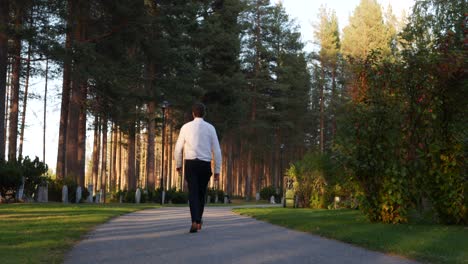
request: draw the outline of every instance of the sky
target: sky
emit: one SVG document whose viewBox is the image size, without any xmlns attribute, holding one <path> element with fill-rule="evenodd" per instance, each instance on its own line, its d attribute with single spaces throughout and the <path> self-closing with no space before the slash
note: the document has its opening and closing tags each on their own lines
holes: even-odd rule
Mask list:
<svg viewBox="0 0 468 264">
<path fill-rule="evenodd" d="M 288 14 L 289 14 L 291 19 L 295 19 L 300 26 L 303 40 L 306 44 L 306 51 L 313 51 L 313 24 L 318 23 L 318 15 L 319 9 L 323 4 L 327 9 L 331 9 L 336 12 L 340 29 L 341 31 L 348 23 L 348 18 L 359 4 L 360 0 L 275 0 L 275 2 L 281 1 Z M 413 0 L 377 0 L 383 8 L 387 9 L 389 3 L 392 7 L 393 12 L 398 18 L 401 17 L 403 9 L 408 14 L 415 1 Z"/>
<path fill-rule="evenodd" d="M 291 19 L 295 19 L 297 24 L 301 27 L 302 40 L 306 43 L 305 51 L 312 51 L 314 48 L 313 41 L 313 24 L 318 22 L 318 11 L 321 5 L 325 5 L 329 9 L 335 10 L 339 21 L 339 26 L 341 30 L 348 24 L 348 19 L 361 0 L 281 0 L 285 8 Z M 29 156 L 33 158 L 38 155 L 42 161 L 42 152 L 43 146 L 42 142 L 43 130 L 43 108 L 44 80 L 36 78 L 31 80 L 31 89 L 35 94 L 40 95 L 42 99 L 29 99 L 26 115 L 26 121 L 25 138 L 23 156 Z M 61 83 L 60 78 L 56 80 L 49 80 L 48 86 L 47 109 L 46 155 L 45 160 L 51 169 L 55 171 L 58 143 L 58 136 L 61 96 L 60 98 Z M 403 10 L 409 11 L 415 0 L 377 0 L 385 9 L 391 3 L 395 15 L 400 16 Z M 87 146 L 88 156 L 92 146 L 92 133 L 88 133 L 87 142 Z M 280 0 L 270 0 L 274 3 Z"/>
</svg>

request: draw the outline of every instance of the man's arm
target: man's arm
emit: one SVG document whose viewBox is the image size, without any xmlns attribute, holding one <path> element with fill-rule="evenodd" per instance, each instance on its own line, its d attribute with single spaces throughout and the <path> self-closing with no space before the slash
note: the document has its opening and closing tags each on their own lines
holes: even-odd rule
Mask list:
<svg viewBox="0 0 468 264">
<path fill-rule="evenodd" d="M 222 160 L 221 150 L 216 132 L 216 131 L 213 126 L 212 135 L 212 151 L 214 155 L 215 164 L 214 173 L 214 179 L 215 181 L 219 180 L 219 176 L 221 168 Z"/>
<path fill-rule="evenodd" d="M 176 167 L 177 171 L 181 171 L 182 166 L 183 150 L 184 145 L 185 141 L 184 131 L 184 127 L 182 127 L 180 131 L 178 139 L 175 146 L 174 157 L 176 163 Z"/>
</svg>

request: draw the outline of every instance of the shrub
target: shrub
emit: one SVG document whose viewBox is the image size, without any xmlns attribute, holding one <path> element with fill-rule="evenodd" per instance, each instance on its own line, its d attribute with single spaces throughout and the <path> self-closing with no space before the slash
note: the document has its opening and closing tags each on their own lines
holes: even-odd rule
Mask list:
<svg viewBox="0 0 468 264">
<path fill-rule="evenodd" d="M 28 156 L 23 159 L 19 159 L 18 161 L 7 161 L 9 162 L 1 161 L 0 164 L 0 192 L 7 196 L 13 197 L 23 182 L 24 178 L 24 195 L 31 198 L 36 191 L 38 186 L 45 183 L 47 179 L 44 175 L 49 170 L 45 163 L 39 161 L 37 157 L 32 161 Z"/>
<path fill-rule="evenodd" d="M 36 191 L 38 186 L 47 182 L 47 176 L 42 176 L 48 172 L 48 166 L 44 163 L 40 161 L 38 157 L 31 161 L 30 157 L 26 157 L 22 160 L 18 160 L 21 165 L 23 178 L 25 178 L 24 193 L 27 197 L 31 197 Z"/>
<path fill-rule="evenodd" d="M 14 162 L 10 162 L 0 161 L 0 191 L 2 195 L 7 199 L 9 197 L 14 198 L 16 192 L 22 183 L 22 172 L 20 164 Z"/>
<path fill-rule="evenodd" d="M 220 203 L 224 202 L 224 191 L 220 189 L 212 188 L 208 188 L 207 191 L 206 195 L 210 197 L 210 200 L 207 202 L 214 203 L 215 203 L 216 199 L 216 195 L 218 195 L 218 202 Z"/>
<path fill-rule="evenodd" d="M 276 193 L 276 188 L 273 186 L 267 186 L 269 187 L 265 187 L 260 190 L 260 195 L 261 199 L 269 201 L 271 196 L 274 196 L 276 201 L 278 195 Z"/>
<path fill-rule="evenodd" d="M 188 200 L 188 194 L 187 192 L 177 191 L 175 192 L 174 192 L 172 197 L 171 198 L 171 202 L 174 204 L 187 204 Z"/>
<path fill-rule="evenodd" d="M 72 203 L 76 203 L 76 190 L 78 185 L 71 176 L 64 179 L 55 179 L 47 178 L 48 186 L 48 197 L 50 201 L 62 202 L 62 189 L 64 185 L 67 185 L 68 191 L 68 202 Z M 88 198 L 90 194 L 87 188 L 82 187 L 82 199 L 78 202 L 84 202 Z"/>
<path fill-rule="evenodd" d="M 303 207 L 325 208 L 326 202 L 326 191 L 327 181 L 325 177 L 326 165 L 327 157 L 321 154 L 315 153 L 307 153 L 303 159 L 294 163 L 287 171 L 287 176 L 294 181 L 293 186 L 294 191 L 298 198 L 298 206 Z"/>
</svg>

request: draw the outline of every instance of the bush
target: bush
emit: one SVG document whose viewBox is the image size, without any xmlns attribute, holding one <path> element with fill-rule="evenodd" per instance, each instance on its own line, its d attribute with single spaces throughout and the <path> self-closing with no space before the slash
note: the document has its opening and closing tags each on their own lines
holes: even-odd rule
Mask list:
<svg viewBox="0 0 468 264">
<path fill-rule="evenodd" d="M 174 204 L 187 204 L 188 200 L 188 194 L 187 192 L 177 191 L 172 194 L 171 201 Z"/>
<path fill-rule="evenodd" d="M 220 189 L 210 188 L 208 188 L 207 191 L 207 198 L 210 197 L 209 203 L 215 203 L 216 199 L 216 195 L 218 195 L 218 203 L 223 203 L 224 201 L 224 191 Z"/>
<path fill-rule="evenodd" d="M 45 163 L 39 161 L 37 157 L 32 161 L 28 156 L 23 159 L 19 159 L 18 161 L 7 161 L 9 162 L 1 161 L 0 164 L 0 192 L 6 196 L 14 198 L 16 192 L 20 187 L 23 182 L 24 177 L 24 195 L 31 198 L 36 191 L 38 186 L 45 183 L 47 179 L 44 175 L 49 170 Z"/>
<path fill-rule="evenodd" d="M 298 198 L 298 206 L 303 207 L 322 208 L 326 208 L 326 191 L 327 181 L 325 177 L 325 173 L 327 168 L 327 157 L 324 155 L 316 153 L 310 153 L 305 155 L 303 159 L 291 165 L 291 166 L 287 171 L 287 176 L 294 181 L 293 185 L 294 191 Z"/>
<path fill-rule="evenodd" d="M 265 187 L 260 190 L 260 195 L 261 199 L 269 201 L 272 195 L 273 196 L 274 196 L 276 201 L 279 195 L 276 194 L 276 188 L 273 186 L 267 186 L 269 187 Z"/>
<path fill-rule="evenodd" d="M 31 197 L 36 191 L 38 186 L 47 183 L 47 176 L 42 176 L 48 172 L 48 166 L 44 163 L 40 161 L 37 156 L 32 162 L 29 157 L 25 157 L 24 160 L 18 160 L 22 168 L 22 174 L 25 179 L 24 193 L 27 197 Z"/>
<path fill-rule="evenodd" d="M 0 191 L 2 195 L 9 201 L 8 197 L 13 200 L 16 192 L 22 183 L 22 172 L 20 164 L 16 162 L 10 162 L 0 161 Z"/>
<path fill-rule="evenodd" d="M 49 201 L 62 202 L 62 189 L 64 185 L 67 185 L 68 191 L 68 203 L 76 203 L 76 190 L 78 186 L 74 179 L 70 177 L 66 177 L 65 179 L 55 179 L 47 178 L 48 186 L 48 195 Z M 80 203 L 84 202 L 89 196 L 90 194 L 87 188 L 82 187 L 82 197 Z"/>
</svg>

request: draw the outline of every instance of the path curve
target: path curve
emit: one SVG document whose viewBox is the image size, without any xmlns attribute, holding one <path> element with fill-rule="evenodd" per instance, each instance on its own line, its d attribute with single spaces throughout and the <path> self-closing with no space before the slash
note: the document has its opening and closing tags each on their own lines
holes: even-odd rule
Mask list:
<svg viewBox="0 0 468 264">
<path fill-rule="evenodd" d="M 260 263 L 328 263 L 411 264 L 417 263 L 406 259 L 364 249 L 344 243 L 301 232 L 291 230 L 232 213 L 232 207 L 209 207 L 205 209 L 203 231 L 192 234 L 188 233 L 190 222 L 189 211 L 187 207 L 175 207 L 144 210 L 119 217 L 99 226 L 74 247 L 65 260 L 65 264 L 98 263 L 102 264 L 139 263 L 179 263 L 202 264 L 237 263 L 241 264 Z"/>
</svg>

